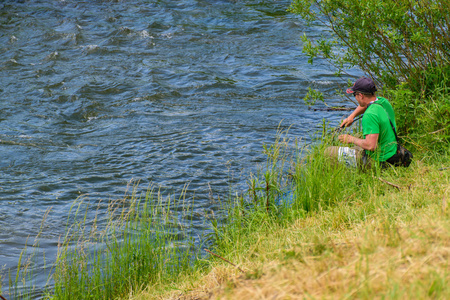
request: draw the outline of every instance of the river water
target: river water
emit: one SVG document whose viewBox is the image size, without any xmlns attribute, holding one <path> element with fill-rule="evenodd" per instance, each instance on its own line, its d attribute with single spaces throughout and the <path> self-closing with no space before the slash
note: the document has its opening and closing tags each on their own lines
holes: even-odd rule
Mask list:
<svg viewBox="0 0 450 300">
<path fill-rule="evenodd" d="M 246 176 L 265 160 L 261 146 L 274 142 L 280 121 L 282 129 L 291 126 L 289 136 L 307 143 L 323 117 L 335 125 L 345 113 L 308 110 L 302 100 L 309 86 L 322 90 L 329 104 L 342 104 L 342 99 L 334 93 L 337 88 L 343 90 L 343 79 L 334 77 L 334 70 L 321 60 L 310 66 L 301 51 L 300 36 L 305 32 L 319 36 L 324 33 L 320 27 L 307 27 L 299 17 L 285 11 L 291 1 L 271 0 L 176 0 L 120 1 L 33 0 L 0 2 L 0 169 L 0 265 L 4 279 L 8 268 L 14 269 L 28 237 L 34 237 L 39 231 L 45 212 L 50 209 L 41 237 L 40 247 L 50 259 L 54 256 L 71 206 L 80 195 L 93 202 L 112 201 L 123 197 L 130 181 L 139 179 L 144 190 L 151 183 L 170 193 L 180 192 L 188 182 L 187 199 L 195 198 L 194 211 L 214 210 L 210 195 L 224 197 L 228 192 L 232 180 L 238 188 L 245 189 Z M 40 266 L 36 266 L 35 274 L 39 278 Z"/>
</svg>

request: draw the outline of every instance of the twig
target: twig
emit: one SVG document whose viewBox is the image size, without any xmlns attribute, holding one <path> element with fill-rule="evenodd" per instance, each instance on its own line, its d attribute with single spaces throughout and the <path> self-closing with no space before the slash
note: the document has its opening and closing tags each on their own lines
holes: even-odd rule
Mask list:
<svg viewBox="0 0 450 300">
<path fill-rule="evenodd" d="M 236 265 L 234 264 L 228 260 L 214 253 L 207 249 L 204 249 L 204 250 L 213 255 L 219 258 L 235 267 L 240 271 L 243 273 L 246 273 L 243 270 Z"/>
<path fill-rule="evenodd" d="M 429 134 L 433 134 L 438 133 L 447 129 L 448 128 L 443 128 L 436 131 L 427 133 Z"/>
<path fill-rule="evenodd" d="M 6 298 L 4 298 L 0 293 L 0 297 L 2 300 L 6 300 Z"/>
<path fill-rule="evenodd" d="M 378 178 L 379 180 L 398 189 L 399 191 L 401 188 L 401 187 L 397 185 L 387 181 L 379 177 Z"/>
<path fill-rule="evenodd" d="M 309 110 L 320 111 L 352 111 L 356 108 L 348 107 L 336 107 L 318 108 L 312 108 L 308 107 Z"/>
</svg>

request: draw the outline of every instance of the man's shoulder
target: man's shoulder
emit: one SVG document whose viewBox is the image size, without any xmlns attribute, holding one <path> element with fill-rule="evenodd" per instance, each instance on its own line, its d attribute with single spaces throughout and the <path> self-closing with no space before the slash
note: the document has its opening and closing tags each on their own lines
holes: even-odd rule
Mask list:
<svg viewBox="0 0 450 300">
<path fill-rule="evenodd" d="M 377 119 L 380 113 L 377 107 L 377 106 L 381 109 L 383 109 L 382 107 L 378 105 L 373 105 L 373 104 L 369 106 L 365 112 L 362 119 L 363 119 L 363 123 L 370 122 L 372 122 Z"/>
<path fill-rule="evenodd" d="M 374 108 L 373 109 L 372 112 L 374 113 L 379 111 L 388 109 L 389 110 L 393 109 L 393 108 L 390 102 L 385 98 L 381 97 L 377 97 L 377 100 L 372 104 L 379 104 L 377 105 L 369 105 Z"/>
<path fill-rule="evenodd" d="M 387 99 L 383 97 L 377 97 L 377 101 L 375 101 L 381 104 L 381 105 L 386 106 L 392 107 L 392 106 L 388 99 Z"/>
<path fill-rule="evenodd" d="M 365 122 L 378 122 L 379 118 L 386 114 L 386 106 L 387 108 L 385 101 L 388 103 L 387 99 L 383 98 L 378 98 L 377 101 L 376 101 L 369 105 L 369 106 L 365 112 L 363 118 Z"/>
<path fill-rule="evenodd" d="M 366 110 L 365 114 L 375 114 L 375 115 L 379 113 L 379 111 L 384 109 L 384 105 L 385 105 L 384 101 L 387 100 L 384 98 L 380 99 L 379 97 L 375 102 L 373 102 L 369 105 L 367 110 Z"/>
</svg>

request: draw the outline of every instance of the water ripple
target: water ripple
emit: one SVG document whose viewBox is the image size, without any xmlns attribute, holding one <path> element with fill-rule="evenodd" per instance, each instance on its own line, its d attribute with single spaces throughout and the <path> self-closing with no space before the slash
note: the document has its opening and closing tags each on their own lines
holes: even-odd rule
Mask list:
<svg viewBox="0 0 450 300">
<path fill-rule="evenodd" d="M 62 234 L 72 204 L 80 196 L 93 205 L 88 215 L 106 214 L 108 203 L 123 198 L 131 179 L 140 180 L 143 189 L 152 183 L 161 187 L 164 193 L 179 193 L 187 183 L 187 201 L 195 203 L 194 226 L 188 230 L 193 234 L 203 228 L 204 212 L 219 208 L 211 199 L 226 196 L 232 183 L 238 191 L 245 190 L 245 177 L 264 161 L 261 145 L 273 143 L 278 127 L 290 128 L 290 136 L 303 138 L 306 142 L 322 118 L 337 122 L 341 114 L 309 111 L 301 100 L 310 86 L 322 90 L 331 104 L 340 102 L 334 91 L 343 80 L 334 77 L 332 72 L 320 61 L 312 68 L 302 54 L 299 38 L 303 31 L 324 32 L 318 28 L 307 28 L 297 17 L 285 11 L 291 1 L 227 0 L 202 1 L 186 0 L 136 1 L 80 1 L 32 0 L 21 3 L 13 0 L 0 3 L 0 92 L 2 100 L 0 104 L 0 149 L 2 153 L 0 185 L 0 266 L 14 267 L 27 238 L 38 233 L 45 210 L 52 208 L 40 250 L 55 254 L 58 236 Z M 39 263 L 36 267 L 38 278 L 42 267 Z"/>
</svg>

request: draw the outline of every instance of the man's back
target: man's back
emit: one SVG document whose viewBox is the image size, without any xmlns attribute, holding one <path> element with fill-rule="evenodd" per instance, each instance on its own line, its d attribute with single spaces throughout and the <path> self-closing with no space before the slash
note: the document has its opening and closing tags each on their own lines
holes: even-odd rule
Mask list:
<svg viewBox="0 0 450 300">
<path fill-rule="evenodd" d="M 372 158 L 378 161 L 385 161 L 394 155 L 397 150 L 397 143 L 395 135 L 390 122 L 391 121 L 396 129 L 395 116 L 393 108 L 387 99 L 380 97 L 367 108 L 362 119 L 363 133 L 364 137 L 369 134 L 379 134 L 378 141 L 378 148 L 374 151 L 370 151 L 366 150 L 366 153 Z"/>
</svg>

